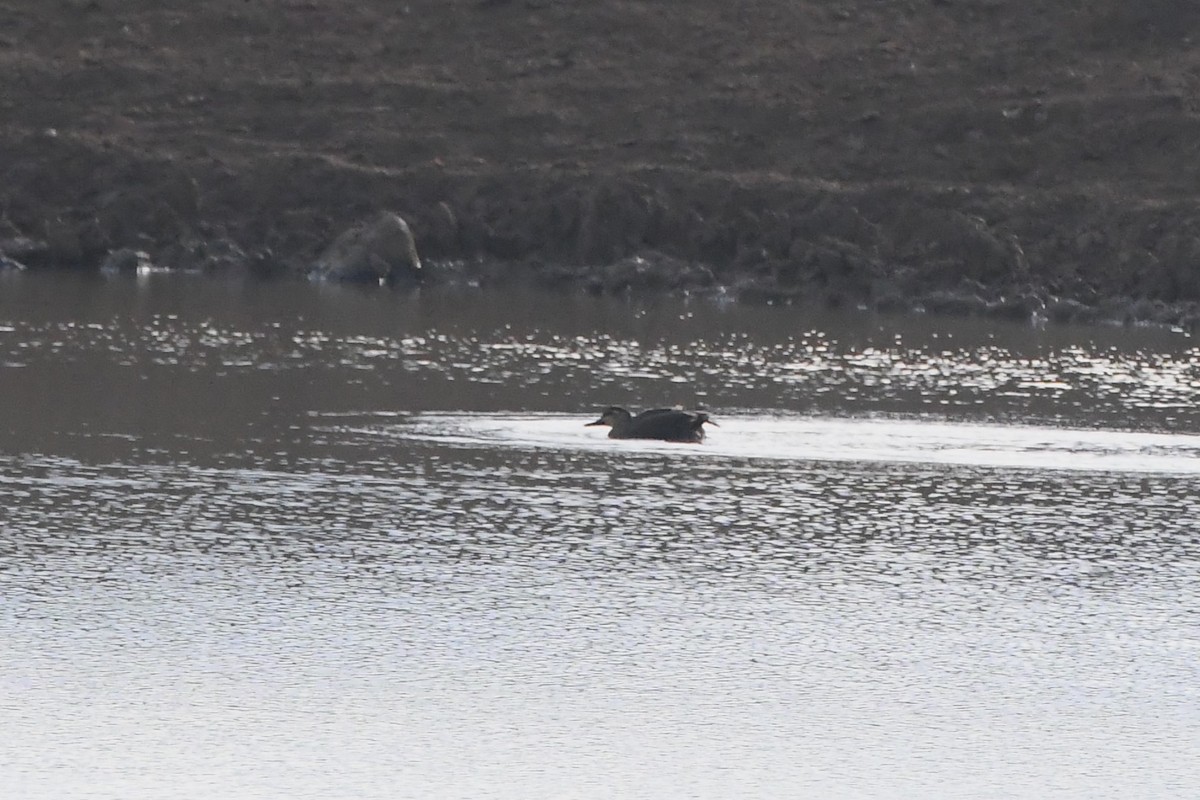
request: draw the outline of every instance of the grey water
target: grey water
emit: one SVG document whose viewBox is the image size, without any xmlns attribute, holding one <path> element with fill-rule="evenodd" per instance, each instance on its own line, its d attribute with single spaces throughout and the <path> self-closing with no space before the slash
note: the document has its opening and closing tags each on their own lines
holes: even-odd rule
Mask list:
<svg viewBox="0 0 1200 800">
<path fill-rule="evenodd" d="M 18 798 L 1074 798 L 1174 798 L 1200 795 L 1200 351 L 1184 332 L 1145 328 L 1064 328 L 742 306 L 705 300 L 642 301 L 514 291 L 389 291 L 164 275 L 106 279 L 71 275 L 0 274 L 0 796 Z M 610 404 L 704 406 L 719 424 L 703 445 L 613 441 L 584 424 Z"/>
</svg>

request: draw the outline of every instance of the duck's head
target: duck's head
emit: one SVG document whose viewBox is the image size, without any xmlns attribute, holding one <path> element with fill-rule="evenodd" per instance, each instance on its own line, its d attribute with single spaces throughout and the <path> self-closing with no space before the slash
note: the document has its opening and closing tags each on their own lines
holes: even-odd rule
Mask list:
<svg viewBox="0 0 1200 800">
<path fill-rule="evenodd" d="M 585 424 L 585 427 L 599 426 L 615 426 L 631 419 L 631 415 L 629 411 L 621 407 L 611 406 L 603 410 L 599 419 L 591 423 Z"/>
</svg>

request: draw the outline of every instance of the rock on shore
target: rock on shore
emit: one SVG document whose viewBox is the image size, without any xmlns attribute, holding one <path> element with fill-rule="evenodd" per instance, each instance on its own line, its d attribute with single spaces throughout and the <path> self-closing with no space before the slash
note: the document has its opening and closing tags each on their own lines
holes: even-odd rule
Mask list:
<svg viewBox="0 0 1200 800">
<path fill-rule="evenodd" d="M 314 275 L 323 279 L 350 281 L 371 280 L 386 283 L 402 280 L 412 282 L 419 281 L 422 267 L 411 231 L 403 218 L 391 212 L 383 212 L 372 221 L 350 228 L 335 239 L 318 258 L 314 266 Z"/>
</svg>

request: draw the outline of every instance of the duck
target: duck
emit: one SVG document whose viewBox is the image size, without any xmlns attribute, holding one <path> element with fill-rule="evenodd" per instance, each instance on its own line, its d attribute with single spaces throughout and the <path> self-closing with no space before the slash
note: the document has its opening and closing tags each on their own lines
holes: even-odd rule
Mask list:
<svg viewBox="0 0 1200 800">
<path fill-rule="evenodd" d="M 663 408 L 646 410 L 635 416 L 624 407 L 610 406 L 604 410 L 596 421 L 588 423 L 584 427 L 611 426 L 607 438 L 620 439 L 645 439 L 687 443 L 701 443 L 705 437 L 704 424 L 716 425 L 704 411 L 687 411 L 680 408 Z"/>
</svg>

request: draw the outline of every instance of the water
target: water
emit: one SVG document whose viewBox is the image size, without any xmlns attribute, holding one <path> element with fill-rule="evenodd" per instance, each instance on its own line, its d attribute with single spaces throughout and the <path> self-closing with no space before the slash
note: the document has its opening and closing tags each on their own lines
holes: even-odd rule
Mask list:
<svg viewBox="0 0 1200 800">
<path fill-rule="evenodd" d="M 30 798 L 1182 797 L 1200 792 L 1200 396 L 1200 365 L 1194 340 L 1165 330 L 1031 328 L 665 302 L 648 304 L 531 294 L 397 293 L 161 276 L 108 282 L 70 276 L 24 275 L 0 278 L 0 730 L 0 796 Z M 611 441 L 585 423 L 611 403 L 706 405 L 720 425 L 701 446 Z"/>
</svg>

